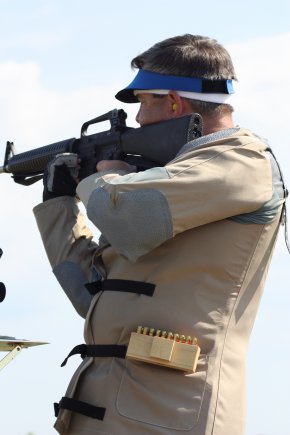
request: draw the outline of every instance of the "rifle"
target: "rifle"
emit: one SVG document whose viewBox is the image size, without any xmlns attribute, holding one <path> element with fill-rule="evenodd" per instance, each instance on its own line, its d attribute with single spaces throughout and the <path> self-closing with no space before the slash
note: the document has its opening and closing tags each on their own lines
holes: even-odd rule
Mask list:
<svg viewBox="0 0 290 435">
<path fill-rule="evenodd" d="M 81 160 L 79 176 L 80 180 L 96 172 L 96 164 L 102 160 L 123 160 L 130 164 L 137 166 L 138 171 L 157 166 L 163 166 L 173 159 L 184 144 L 202 135 L 202 120 L 200 114 L 193 114 L 154 124 L 137 128 L 127 127 L 126 122 L 127 114 L 122 110 L 115 109 L 105 114 L 88 121 L 83 124 L 81 129 L 80 138 L 72 138 L 21 153 L 15 155 L 13 142 L 7 142 L 3 166 L 0 169 L 0 173 L 11 173 L 15 182 L 28 186 L 41 179 L 49 161 L 59 154 L 69 152 L 78 154 Z M 89 126 L 104 121 L 110 121 L 110 130 L 88 135 L 87 130 Z"/>
<path fill-rule="evenodd" d="M 0 304 L 5 299 L 6 293 L 6 288 L 3 282 L 0 282 Z M 2 256 L 3 252 L 1 248 L 0 249 L 0 259 Z"/>
</svg>

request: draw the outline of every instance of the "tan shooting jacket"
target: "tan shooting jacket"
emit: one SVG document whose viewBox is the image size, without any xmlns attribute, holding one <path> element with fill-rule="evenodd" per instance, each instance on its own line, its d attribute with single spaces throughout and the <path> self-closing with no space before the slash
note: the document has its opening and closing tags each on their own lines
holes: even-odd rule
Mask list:
<svg viewBox="0 0 290 435">
<path fill-rule="evenodd" d="M 79 183 L 78 194 L 85 205 L 89 219 L 103 233 L 99 245 L 95 243 L 75 200 L 69 197 L 55 198 L 35 207 L 34 211 L 46 251 L 54 273 L 78 312 L 85 318 L 84 340 L 87 345 L 114 345 L 122 351 L 128 346 L 130 335 L 140 325 L 196 337 L 201 350 L 196 373 L 190 373 L 127 359 L 121 353 L 114 356 L 89 356 L 83 351 L 84 359 L 74 375 L 65 394 L 66 401 L 61 402 L 55 427 L 60 434 L 81 435 L 134 435 L 138 434 L 243 435 L 245 420 L 245 358 L 249 339 L 278 232 L 284 195 L 280 172 L 267 144 L 246 129 L 233 128 L 226 131 L 205 136 L 184 146 L 178 156 L 163 168 L 153 168 L 143 172 L 127 174 L 95 174 Z M 84 284 L 106 279 L 106 286 L 98 286 L 92 296 Z M 142 283 L 147 283 L 151 293 L 143 291 Z M 121 288 L 115 288 L 112 279 L 122 283 Z M 92 416 L 85 415 L 89 409 L 97 413 Z M 81 408 L 81 402 L 85 404 L 85 412 Z"/>
</svg>

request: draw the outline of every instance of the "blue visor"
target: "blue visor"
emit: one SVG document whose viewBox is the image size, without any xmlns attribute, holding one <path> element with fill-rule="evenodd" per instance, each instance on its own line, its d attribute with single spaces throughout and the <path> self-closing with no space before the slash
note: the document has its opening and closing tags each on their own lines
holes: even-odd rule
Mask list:
<svg viewBox="0 0 290 435">
<path fill-rule="evenodd" d="M 169 75 L 165 75 L 140 69 L 132 82 L 125 88 L 117 93 L 115 97 L 119 100 L 126 103 L 134 103 L 139 101 L 134 94 L 134 90 L 146 90 L 163 89 L 177 91 L 181 91 L 201 93 L 232 94 L 234 92 L 232 80 L 212 80 L 188 77 Z"/>
</svg>

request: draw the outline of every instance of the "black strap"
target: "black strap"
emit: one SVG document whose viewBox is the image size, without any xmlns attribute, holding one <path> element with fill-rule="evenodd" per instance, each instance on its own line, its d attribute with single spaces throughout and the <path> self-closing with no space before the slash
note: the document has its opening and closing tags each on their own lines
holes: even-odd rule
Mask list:
<svg viewBox="0 0 290 435">
<path fill-rule="evenodd" d="M 81 355 L 81 358 L 84 358 L 86 350 L 87 345 L 83 344 L 82 344 L 74 347 L 65 359 L 61 365 L 61 367 L 65 366 L 67 362 L 68 358 L 69 358 L 74 355 L 79 354 Z"/>
<path fill-rule="evenodd" d="M 200 92 L 207 93 L 218 93 L 229 94 L 228 89 L 227 80 L 218 80 L 202 79 L 202 91 Z"/>
<path fill-rule="evenodd" d="M 82 344 L 74 347 L 69 354 L 65 359 L 61 365 L 61 367 L 65 366 L 69 358 L 74 355 L 80 354 L 82 358 L 86 357 L 112 357 L 125 358 L 127 350 L 127 346 L 123 345 L 90 345 Z"/>
<path fill-rule="evenodd" d="M 155 288 L 155 284 L 138 281 L 126 280 L 118 279 L 106 279 L 101 281 L 97 281 L 90 283 L 85 284 L 85 286 L 90 293 L 90 294 L 94 295 L 100 291 L 116 291 L 143 294 L 147 296 L 153 296 Z"/>
<path fill-rule="evenodd" d="M 103 420 L 106 410 L 106 408 L 94 406 L 82 401 L 66 397 L 62 397 L 59 403 L 54 403 L 55 418 L 56 416 L 57 418 L 60 408 L 66 409 L 98 420 Z"/>
</svg>

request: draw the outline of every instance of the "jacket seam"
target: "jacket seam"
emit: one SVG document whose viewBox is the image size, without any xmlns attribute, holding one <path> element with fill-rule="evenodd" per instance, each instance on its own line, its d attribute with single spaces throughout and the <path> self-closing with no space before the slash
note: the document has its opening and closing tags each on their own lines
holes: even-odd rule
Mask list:
<svg viewBox="0 0 290 435">
<path fill-rule="evenodd" d="M 265 227 L 265 223 L 261 228 L 260 232 L 258 237 L 249 262 L 244 273 L 244 276 L 241 282 L 241 287 L 231 311 L 228 321 L 226 325 L 223 343 L 221 355 L 219 363 L 218 378 L 217 386 L 216 403 L 214 413 L 213 425 L 212 430 L 212 435 L 214 435 L 215 427 L 215 421 L 217 416 L 218 408 L 219 394 L 221 378 L 221 374 L 223 363 L 223 357 L 226 345 L 227 337 L 234 310 L 238 303 L 243 285 L 247 276 L 255 254 L 256 253 L 258 244 Z"/>
</svg>

